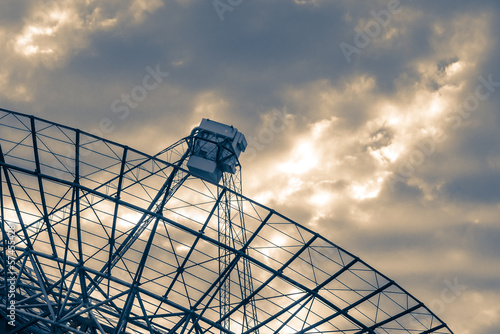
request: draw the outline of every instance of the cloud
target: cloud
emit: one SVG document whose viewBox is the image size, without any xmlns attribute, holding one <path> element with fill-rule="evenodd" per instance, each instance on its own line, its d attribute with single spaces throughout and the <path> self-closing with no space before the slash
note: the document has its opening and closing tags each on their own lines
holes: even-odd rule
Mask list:
<svg viewBox="0 0 500 334">
<path fill-rule="evenodd" d="M 42 68 L 49 69 L 64 67 L 69 60 L 83 50 L 89 47 L 94 35 L 131 24 L 136 25 L 143 23 L 147 15 L 162 7 L 163 3 L 158 0 L 133 0 L 124 2 L 84 1 L 75 1 L 71 2 L 56 0 L 42 2 L 34 2 L 25 8 L 22 14 L 21 24 L 0 27 L 0 40 L 6 49 L 0 61 L 1 70 L 0 75 L 0 96 L 8 100 L 22 102 L 31 102 L 39 89 L 34 78 L 38 75 Z"/>
<path fill-rule="evenodd" d="M 475 174 L 461 177 L 446 184 L 445 191 L 449 193 L 449 196 L 453 199 L 463 200 L 471 202 L 486 203 L 500 203 L 500 171 L 497 170 L 487 173 L 483 171 L 479 174 Z"/>
<path fill-rule="evenodd" d="M 162 2 L 158 0 L 142 0 L 126 1 L 126 4 L 113 2 L 91 1 L 80 1 L 66 2 L 54 0 L 32 6 L 30 15 L 24 22 L 23 28 L 16 36 L 14 50 L 17 54 L 26 57 L 35 63 L 41 63 L 48 67 L 61 66 L 68 57 L 85 48 L 89 45 L 89 40 L 92 34 L 121 26 L 132 22 L 136 24 L 143 22 L 146 15 L 153 12 L 162 6 Z"/>
</svg>

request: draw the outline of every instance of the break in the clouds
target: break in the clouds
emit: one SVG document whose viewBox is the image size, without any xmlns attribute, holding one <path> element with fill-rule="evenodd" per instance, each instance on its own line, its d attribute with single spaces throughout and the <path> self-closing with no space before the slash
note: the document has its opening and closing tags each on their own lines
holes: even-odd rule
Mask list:
<svg viewBox="0 0 500 334">
<path fill-rule="evenodd" d="M 500 8 L 495 1 L 325 1 L 185 1 L 175 0 L 82 1 L 44 0 L 0 4 L 0 41 L 4 46 L 0 59 L 0 106 L 28 113 L 96 133 L 153 154 L 185 135 L 205 117 L 234 125 L 249 138 L 249 150 L 241 156 L 245 194 L 274 208 L 294 220 L 312 228 L 362 258 L 398 282 L 430 306 L 457 334 L 494 334 L 500 326 L 498 254 L 500 199 L 499 113 L 500 87 L 499 49 L 497 36 Z M 447 284 L 456 280 L 467 288 L 443 300 Z M 166 74 L 155 82 L 150 70 Z"/>
</svg>

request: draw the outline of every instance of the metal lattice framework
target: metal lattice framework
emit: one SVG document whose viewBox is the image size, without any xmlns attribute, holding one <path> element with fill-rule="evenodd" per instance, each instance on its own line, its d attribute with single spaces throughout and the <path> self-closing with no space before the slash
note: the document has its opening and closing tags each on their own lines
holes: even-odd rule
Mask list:
<svg viewBox="0 0 500 334">
<path fill-rule="evenodd" d="M 11 303 L 15 300 L 15 327 L 6 327 L 13 333 L 347 333 L 433 333 L 452 334 L 451 330 L 425 306 L 397 284 L 356 257 L 307 228 L 239 194 L 239 174 L 224 176 L 224 186 L 217 185 L 190 174 L 184 165 L 190 138 L 183 139 L 155 157 L 73 128 L 0 108 L 0 195 L 3 254 L 0 258 L 0 317 L 7 322 L 12 320 Z M 221 233 L 221 222 L 230 223 Z"/>
</svg>

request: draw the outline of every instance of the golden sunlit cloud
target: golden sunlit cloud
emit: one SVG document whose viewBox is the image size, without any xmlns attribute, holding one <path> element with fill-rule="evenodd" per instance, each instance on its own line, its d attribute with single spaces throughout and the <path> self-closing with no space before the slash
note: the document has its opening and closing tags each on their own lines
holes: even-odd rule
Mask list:
<svg viewBox="0 0 500 334">
<path fill-rule="evenodd" d="M 141 22 L 145 19 L 146 15 L 146 14 L 150 14 L 157 10 L 158 9 L 164 6 L 164 5 L 163 1 L 159 0 L 135 0 L 131 6 L 130 11 L 136 14 L 134 17 L 136 21 Z"/>
<path fill-rule="evenodd" d="M 259 199 L 277 201 L 282 204 L 290 200 L 303 185 L 314 188 L 314 184 L 325 180 L 334 181 L 342 180 L 348 183 L 348 196 L 356 202 L 378 197 L 382 189 L 401 159 L 405 158 L 421 140 L 441 134 L 444 130 L 446 117 L 463 98 L 465 85 L 477 63 L 470 61 L 476 53 L 484 53 L 487 48 L 483 38 L 463 47 L 464 41 L 481 34 L 487 35 L 485 30 L 489 23 L 472 24 L 481 18 L 468 16 L 459 18 L 458 23 L 453 21 L 442 22 L 439 26 L 445 36 L 452 34 L 452 38 L 435 46 L 435 53 L 416 60 L 410 65 L 421 79 L 410 83 L 404 74 L 394 82 L 399 89 L 396 94 L 386 96 L 377 92 L 377 81 L 375 77 L 363 75 L 354 76 L 344 81 L 340 87 L 336 87 L 325 80 L 319 80 L 300 87 L 289 88 L 284 95 L 297 113 L 309 113 L 311 121 L 303 131 L 290 136 L 293 144 L 289 154 L 270 163 L 275 173 L 273 179 L 283 179 L 275 191 L 259 192 Z M 313 191 L 305 202 L 319 209 L 328 206 L 339 199 L 324 191 Z M 354 117 L 366 117 L 357 128 L 348 128 L 350 120 Z M 415 23 L 421 18 L 420 13 L 407 13 Z M 456 42 L 459 37 L 464 38 L 460 46 Z M 452 59 L 446 64 L 439 63 L 444 59 Z M 390 39 L 403 37 L 391 34 Z M 360 116 L 353 116 L 351 110 L 357 112 Z"/>
<path fill-rule="evenodd" d="M 46 18 L 44 25 L 40 24 L 26 25 L 21 34 L 17 36 L 15 46 L 15 51 L 26 56 L 30 56 L 38 54 L 55 54 L 54 48 L 58 44 L 54 42 L 57 37 L 57 33 L 68 23 L 69 18 L 71 15 L 69 10 L 55 10 L 45 14 Z"/>
<path fill-rule="evenodd" d="M 141 214 L 137 213 L 125 213 L 118 221 L 118 225 L 124 229 L 128 229 L 134 227 L 140 220 L 142 216 Z"/>
<path fill-rule="evenodd" d="M 187 253 L 190 249 L 190 247 L 184 245 L 180 245 L 176 247 L 176 251 L 182 253 Z"/>
<path fill-rule="evenodd" d="M 16 41 L 16 51 L 25 55 L 28 56 L 39 53 L 53 53 L 53 50 L 49 48 L 47 49 L 40 49 L 39 45 L 36 45 L 35 42 L 36 38 L 40 36 L 52 36 L 54 32 L 54 28 L 40 28 L 32 26 L 29 26 L 24 34 L 18 37 Z"/>
<path fill-rule="evenodd" d="M 230 105 L 228 101 L 218 93 L 214 91 L 206 91 L 200 93 L 194 99 L 194 114 L 193 123 L 199 123 L 200 116 L 201 117 L 212 119 L 223 119 L 224 115 L 230 109 Z"/>
<path fill-rule="evenodd" d="M 281 234 L 273 236 L 272 236 L 270 240 L 274 245 L 279 246 L 283 246 L 287 244 L 287 239 Z"/>
<path fill-rule="evenodd" d="M 101 9 L 101 4 L 95 1 L 91 2 L 85 1 L 66 2 L 45 8 L 41 5 L 33 8 L 33 20 L 27 20 L 24 27 L 17 35 L 14 48 L 15 52 L 29 58 L 33 61 L 40 62 L 49 67 L 58 66 L 69 56 L 88 46 L 90 35 L 96 32 L 113 28 L 120 24 L 140 23 L 144 22 L 146 16 L 164 5 L 160 0 L 135 0 L 127 7 L 114 13 L 112 17 L 106 16 Z M 85 13 L 82 8 L 89 10 L 90 14 Z"/>
<path fill-rule="evenodd" d="M 317 166 L 318 162 L 318 155 L 314 145 L 317 144 L 313 141 L 304 140 L 304 141 L 299 143 L 293 151 L 292 156 L 288 161 L 284 163 L 279 165 L 278 169 L 289 175 L 298 175 L 305 174 L 313 168 Z"/>
<path fill-rule="evenodd" d="M 329 192 L 321 190 L 320 190 L 318 191 L 317 191 L 310 197 L 308 201 L 311 205 L 316 206 L 321 208 L 322 207 L 326 206 L 332 200 L 333 194 Z"/>
<path fill-rule="evenodd" d="M 354 199 L 359 200 L 371 199 L 377 197 L 382 189 L 383 183 L 385 180 L 385 176 L 380 176 L 374 180 L 370 180 L 364 184 L 356 182 L 353 183 L 350 188 L 351 195 Z"/>
</svg>

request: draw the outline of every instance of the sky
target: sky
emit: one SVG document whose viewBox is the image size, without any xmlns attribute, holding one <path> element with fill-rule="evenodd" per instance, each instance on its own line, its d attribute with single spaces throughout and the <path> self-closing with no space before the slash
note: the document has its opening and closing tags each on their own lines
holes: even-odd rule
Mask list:
<svg viewBox="0 0 500 334">
<path fill-rule="evenodd" d="M 29 114 L 74 127 L 153 154 L 185 136 L 205 118 L 233 125 L 247 137 L 248 147 L 242 155 L 243 194 L 316 231 L 384 273 L 430 307 L 457 334 L 499 334 L 500 322 L 500 105 L 500 48 L 498 40 L 500 5 L 497 1 L 325 0 L 77 0 L 1 1 L 0 7 L 0 107 Z"/>
</svg>

